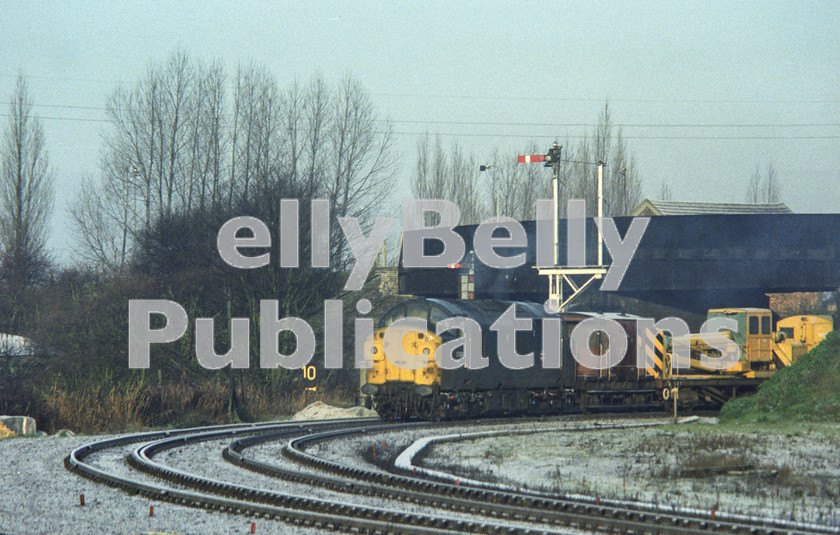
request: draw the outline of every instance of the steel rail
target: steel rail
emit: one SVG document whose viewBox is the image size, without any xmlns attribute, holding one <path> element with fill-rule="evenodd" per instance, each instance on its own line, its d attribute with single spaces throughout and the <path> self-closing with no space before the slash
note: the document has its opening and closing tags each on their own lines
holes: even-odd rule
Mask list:
<svg viewBox="0 0 840 535">
<path fill-rule="evenodd" d="M 510 526 L 495 526 L 482 522 L 407 513 L 281 494 L 202 478 L 166 467 L 151 461 L 150 456 L 165 449 L 208 440 L 222 436 L 271 431 L 277 433 L 282 428 L 288 433 L 296 433 L 330 425 L 364 425 L 370 421 L 348 421 L 320 423 L 302 422 L 277 424 L 222 426 L 176 431 L 142 433 L 92 443 L 73 450 L 65 460 L 65 466 L 70 470 L 93 480 L 159 500 L 195 507 L 279 520 L 292 524 L 327 529 L 365 533 L 399 533 L 429 535 L 439 533 L 469 533 L 512 534 L 549 533 L 556 531 L 535 530 Z M 163 487 L 105 471 L 85 462 L 86 456 L 111 448 L 125 446 L 137 442 L 145 442 L 128 456 L 129 462 L 133 467 L 154 473 L 159 477 L 203 490 L 198 492 Z"/>
<path fill-rule="evenodd" d="M 560 523 L 556 522 L 553 515 L 527 508 L 476 501 L 433 493 L 409 490 L 368 481 L 361 484 L 351 479 L 330 477 L 283 468 L 272 464 L 261 462 L 241 454 L 242 450 L 263 443 L 284 438 L 282 433 L 272 433 L 236 440 L 223 450 L 223 457 L 233 464 L 248 470 L 288 481 L 316 486 L 337 492 L 378 497 L 386 499 L 396 499 L 424 506 L 451 510 L 469 514 L 478 514 L 499 519 L 539 523 L 568 525 L 564 522 Z"/>
<path fill-rule="evenodd" d="M 388 474 L 352 467 L 304 452 L 307 444 L 354 434 L 388 431 L 390 426 L 375 425 L 351 430 L 336 430 L 311 434 L 289 441 L 283 449 L 283 455 L 303 464 L 328 472 L 375 485 L 397 488 L 413 492 L 451 496 L 470 501 L 531 510 L 533 515 L 551 513 L 558 524 L 564 516 L 568 521 L 565 525 L 581 528 L 580 515 L 603 522 L 601 529 L 639 533 L 701 533 L 716 532 L 775 535 L 779 534 L 840 533 L 840 529 L 815 525 L 800 525 L 785 521 L 744 518 L 727 518 L 704 516 L 699 512 L 676 511 L 668 508 L 655 508 L 647 504 L 562 496 L 548 496 L 544 493 L 530 494 L 524 489 L 516 493 L 507 490 L 473 487 L 467 483 L 458 485 L 398 474 Z M 565 431 L 620 429 L 629 427 L 621 424 L 588 426 L 582 428 L 566 427 Z"/>
<path fill-rule="evenodd" d="M 205 491 L 240 499 L 246 498 L 250 501 L 274 506 L 300 508 L 307 510 L 315 510 L 331 515 L 350 515 L 355 518 L 367 518 L 375 520 L 383 520 L 394 525 L 405 525 L 410 527 L 409 532 L 413 532 L 415 526 L 423 526 L 441 533 L 448 530 L 463 533 L 544 533 L 548 531 L 523 528 L 512 525 L 498 525 L 490 526 L 486 523 L 435 516 L 391 511 L 383 509 L 304 497 L 257 489 L 226 482 L 199 477 L 152 461 L 151 457 L 165 450 L 174 448 L 190 443 L 221 438 L 232 433 L 226 430 L 209 433 L 165 439 L 146 444 L 136 448 L 128 458 L 129 464 L 138 469 L 169 481 Z M 289 435 L 290 431 L 279 431 L 271 434 L 276 437 Z M 346 429 L 348 424 L 344 424 L 341 429 Z M 423 422 L 415 425 L 429 425 Z"/>
</svg>

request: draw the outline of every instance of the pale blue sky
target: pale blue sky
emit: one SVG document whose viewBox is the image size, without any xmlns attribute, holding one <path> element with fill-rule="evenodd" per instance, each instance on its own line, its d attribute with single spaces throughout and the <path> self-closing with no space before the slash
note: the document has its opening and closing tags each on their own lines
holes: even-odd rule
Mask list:
<svg viewBox="0 0 840 535">
<path fill-rule="evenodd" d="M 151 64 L 159 63 L 179 47 L 204 60 L 221 58 L 230 72 L 238 62 L 258 61 L 275 74 L 281 86 L 294 79 L 305 81 L 318 72 L 333 80 L 350 73 L 360 80 L 372 96 L 379 112 L 394 122 L 404 184 L 410 177 L 417 132 L 452 134 L 481 160 L 498 148 L 515 156 L 531 138 L 549 146 L 553 139 L 582 135 L 595 122 L 605 99 L 609 98 L 614 122 L 623 125 L 649 197 L 667 180 L 678 200 L 742 202 L 749 177 L 757 165 L 774 164 L 783 183 L 783 199 L 796 212 L 840 212 L 840 2 L 434 2 L 165 2 L 143 3 L 91 2 L 0 2 L 0 8 L 0 104 L 8 101 L 19 69 L 27 74 L 37 113 L 42 116 L 58 189 L 50 246 L 57 257 L 66 263 L 72 256 L 66 209 L 83 172 L 97 173 L 106 98 L 118 83 L 132 86 Z M 6 104 L 1 104 L 0 119 L 5 125 Z M 498 125 L 529 122 L 530 126 Z"/>
</svg>

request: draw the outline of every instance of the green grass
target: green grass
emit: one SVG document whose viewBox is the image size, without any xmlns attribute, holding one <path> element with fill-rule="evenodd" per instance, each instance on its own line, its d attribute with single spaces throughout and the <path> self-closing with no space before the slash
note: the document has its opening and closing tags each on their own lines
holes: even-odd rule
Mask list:
<svg viewBox="0 0 840 535">
<path fill-rule="evenodd" d="M 816 347 L 798 360 L 795 364 L 776 373 L 773 377 L 762 384 L 755 395 L 730 401 L 723 406 L 720 415 L 721 423 L 762 423 L 781 424 L 797 422 L 811 422 L 840 423 L 840 331 L 834 330 Z"/>
</svg>

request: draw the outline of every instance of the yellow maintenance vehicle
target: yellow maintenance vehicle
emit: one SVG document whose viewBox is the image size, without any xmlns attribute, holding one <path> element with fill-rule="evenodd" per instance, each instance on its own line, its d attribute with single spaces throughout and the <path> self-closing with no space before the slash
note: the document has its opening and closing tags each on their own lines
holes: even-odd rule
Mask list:
<svg viewBox="0 0 840 535">
<path fill-rule="evenodd" d="M 818 344 L 833 327 L 831 319 L 820 316 L 793 316 L 779 321 L 774 332 L 772 328 L 772 314 L 769 309 L 753 308 L 723 308 L 709 310 L 707 320 L 722 318 L 734 320 L 737 329 L 724 329 L 718 332 L 675 337 L 665 344 L 667 352 L 664 356 L 662 379 L 668 379 L 677 375 L 683 377 L 713 374 L 737 375 L 747 378 L 765 378 L 773 375 L 776 370 L 790 365 Z M 723 370 L 713 364 L 722 357 L 724 352 L 737 349 L 738 357 L 734 363 Z M 684 351 L 687 345 L 689 356 L 688 365 L 678 365 L 672 368 L 671 363 L 680 350 Z"/>
<path fill-rule="evenodd" d="M 784 366 L 788 366 L 794 362 L 802 355 L 820 343 L 833 328 L 833 322 L 830 316 L 822 316 L 802 315 L 785 318 L 777 322 L 776 329 L 778 356 Z"/>
<path fill-rule="evenodd" d="M 669 338 L 659 333 L 656 345 L 655 370 L 648 370 L 657 376 L 663 389 L 661 394 L 666 406 L 676 402 L 679 395 L 679 406 L 691 409 L 696 403 L 720 405 L 728 399 L 754 391 L 762 380 L 772 376 L 779 369 L 789 366 L 819 343 L 833 328 L 831 317 L 804 315 L 793 316 L 778 321 L 774 332 L 772 328 L 772 314 L 769 309 L 753 308 L 723 308 L 708 310 L 707 321 L 719 318 L 734 320 L 737 329 L 724 329 L 714 332 Z M 729 353 L 728 367 L 722 364 L 723 352 Z"/>
</svg>

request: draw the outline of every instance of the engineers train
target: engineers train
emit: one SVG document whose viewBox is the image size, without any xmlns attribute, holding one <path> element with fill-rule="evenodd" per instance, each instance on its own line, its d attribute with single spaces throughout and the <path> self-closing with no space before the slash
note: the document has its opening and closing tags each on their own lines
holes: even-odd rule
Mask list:
<svg viewBox="0 0 840 535">
<path fill-rule="evenodd" d="M 372 367 L 362 370 L 361 392 L 384 419 L 415 417 L 431 420 L 511 414 L 548 414 L 568 411 L 637 410 L 675 406 L 682 410 L 718 407 L 731 398 L 752 392 L 778 368 L 788 365 L 813 346 L 832 328 L 830 320 L 821 317 L 799 316 L 781 321 L 772 333 L 770 310 L 753 308 L 709 310 L 709 317 L 731 318 L 739 327 L 713 334 L 668 337 L 667 332 L 652 330 L 639 316 L 582 312 L 551 313 L 538 304 L 521 301 L 481 300 L 456 300 L 425 298 L 403 302 L 382 315 L 369 347 Z M 463 329 L 448 329 L 436 335 L 438 323 L 451 318 L 469 318 L 481 333 L 471 341 L 482 360 L 479 366 L 442 366 L 435 356 L 439 346 L 448 343 L 450 362 L 465 362 L 464 350 L 467 337 Z M 420 359 L 412 366 L 405 366 L 385 347 L 387 327 L 404 318 L 425 320 L 426 330 L 408 330 L 398 335 L 404 354 Z M 737 361 L 723 370 L 710 366 L 707 357 L 720 357 L 719 349 L 728 343 L 738 346 Z M 504 335 L 497 322 L 514 307 L 516 321 L 529 323 Z M 515 355 L 528 355 L 532 364 L 513 368 L 505 358 L 515 348 Z M 672 366 L 673 353 L 686 357 L 681 365 Z M 592 365 L 593 359 L 609 357 L 609 365 Z M 507 353 L 500 352 L 501 344 L 507 344 Z M 608 333 L 607 324 L 617 327 Z M 579 358 L 582 351 L 590 360 Z M 616 351 L 608 351 L 611 343 Z"/>
</svg>

